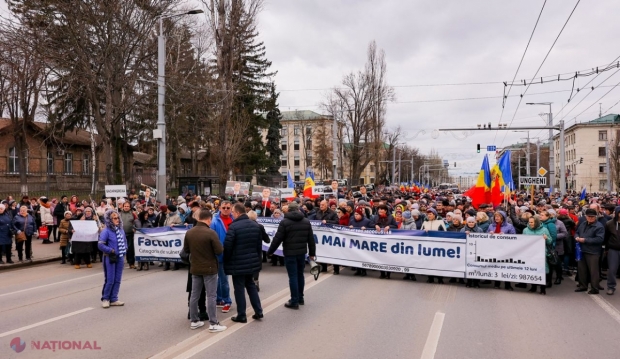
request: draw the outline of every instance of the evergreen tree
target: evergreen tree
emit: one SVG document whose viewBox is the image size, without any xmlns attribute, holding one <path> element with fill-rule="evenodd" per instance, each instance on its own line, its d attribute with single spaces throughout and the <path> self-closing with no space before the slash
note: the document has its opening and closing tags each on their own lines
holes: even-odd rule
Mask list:
<svg viewBox="0 0 620 359">
<path fill-rule="evenodd" d="M 270 97 L 266 102 L 267 109 L 268 111 L 266 117 L 268 128 L 267 127 L 266 146 L 268 160 L 267 175 L 280 175 L 279 170 L 281 163 L 282 150 L 280 145 L 282 124 L 281 126 L 281 118 L 282 118 L 277 101 L 279 96 L 275 89 L 275 84 L 271 83 L 271 92 Z"/>
</svg>

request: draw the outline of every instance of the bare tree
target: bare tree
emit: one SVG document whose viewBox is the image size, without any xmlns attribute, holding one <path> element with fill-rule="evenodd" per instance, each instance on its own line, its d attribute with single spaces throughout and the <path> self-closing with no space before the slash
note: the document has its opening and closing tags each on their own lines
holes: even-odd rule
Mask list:
<svg viewBox="0 0 620 359">
<path fill-rule="evenodd" d="M 33 51 L 32 44 L 21 34 L 22 28 L 18 25 L 5 21 L 0 28 L 0 78 L 1 92 L 0 99 L 1 103 L 0 107 L 7 112 L 12 124 L 13 136 L 15 143 L 14 147 L 18 158 L 17 168 L 13 169 L 19 172 L 22 194 L 28 194 L 28 185 L 27 180 L 29 147 L 26 139 L 27 129 L 34 121 L 39 101 L 39 95 L 46 77 L 46 70 L 42 59 Z"/>
<path fill-rule="evenodd" d="M 369 162 L 380 158 L 380 149 L 382 145 L 382 131 L 384 120 L 386 103 L 394 98 L 393 91 L 387 84 L 385 79 L 386 67 L 383 52 L 377 54 L 376 44 L 372 42 L 369 46 L 367 64 L 363 71 L 353 72 L 344 76 L 342 83 L 343 87 L 334 89 L 327 97 L 326 101 L 323 105 L 328 112 L 339 120 L 343 125 L 344 146 L 352 180 L 352 185 L 356 185 L 362 172 Z"/>
<path fill-rule="evenodd" d="M 611 181 L 613 185 L 611 190 L 613 190 L 615 186 L 615 191 L 620 190 L 620 130 L 615 130 L 615 136 L 612 137 L 608 145 L 609 149 L 609 156 L 611 176 Z M 613 129 L 612 132 L 613 135 Z"/>
</svg>

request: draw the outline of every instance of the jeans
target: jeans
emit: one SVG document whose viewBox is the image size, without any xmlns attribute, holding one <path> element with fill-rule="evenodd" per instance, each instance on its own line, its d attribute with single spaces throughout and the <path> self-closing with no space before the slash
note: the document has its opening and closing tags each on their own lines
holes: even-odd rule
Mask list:
<svg viewBox="0 0 620 359">
<path fill-rule="evenodd" d="M 235 299 L 237 307 L 237 313 L 238 317 L 246 317 L 246 304 L 245 291 L 247 290 L 251 305 L 254 310 L 255 314 L 261 314 L 263 312 L 258 292 L 253 278 L 253 274 L 249 274 L 245 275 L 232 275 Z"/>
<path fill-rule="evenodd" d="M 607 278 L 607 288 L 616 290 L 616 274 L 620 265 L 620 250 L 610 249 L 609 248 L 607 256 L 608 265 Z"/>
<path fill-rule="evenodd" d="M 199 321 L 199 308 L 198 303 L 202 292 L 203 284 L 206 291 L 206 305 L 209 318 L 209 323 L 213 325 L 218 324 L 216 308 L 216 297 L 218 278 L 218 274 L 213 275 L 192 275 L 192 290 L 190 300 L 190 317 L 192 322 L 196 322 Z"/>
<path fill-rule="evenodd" d="M 223 263 L 220 262 L 218 266 L 218 275 L 217 298 L 217 302 L 223 302 L 226 304 L 232 304 L 232 300 L 230 297 L 230 287 L 228 277 L 225 273 Z"/>
<path fill-rule="evenodd" d="M 284 256 L 288 277 L 289 277 L 289 284 L 291 296 L 291 301 L 290 299 L 292 305 L 298 305 L 300 301 L 304 301 L 304 290 L 305 280 L 304 276 L 305 260 L 305 253 L 300 255 L 290 256 Z"/>
<path fill-rule="evenodd" d="M 16 246 L 18 253 L 18 257 L 20 261 L 24 259 L 23 258 L 24 244 L 25 244 L 26 259 L 29 260 L 31 259 L 32 243 L 32 235 L 28 236 L 27 234 L 25 241 L 17 241 Z"/>
</svg>

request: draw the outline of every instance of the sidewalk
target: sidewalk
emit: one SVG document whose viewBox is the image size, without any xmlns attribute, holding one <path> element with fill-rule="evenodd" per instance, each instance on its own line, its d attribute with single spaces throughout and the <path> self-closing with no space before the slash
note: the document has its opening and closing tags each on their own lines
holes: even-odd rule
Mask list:
<svg viewBox="0 0 620 359">
<path fill-rule="evenodd" d="M 32 262 L 26 261 L 24 256 L 24 262 L 19 262 L 15 242 L 12 246 L 12 256 L 11 258 L 14 264 L 6 264 L 6 258 L 3 255 L 2 259 L 5 263 L 5 264 L 0 264 L 0 271 L 7 269 L 22 267 L 54 261 L 61 261 L 61 254 L 58 242 L 50 244 L 42 244 L 42 240 L 33 236 L 32 243 Z"/>
</svg>

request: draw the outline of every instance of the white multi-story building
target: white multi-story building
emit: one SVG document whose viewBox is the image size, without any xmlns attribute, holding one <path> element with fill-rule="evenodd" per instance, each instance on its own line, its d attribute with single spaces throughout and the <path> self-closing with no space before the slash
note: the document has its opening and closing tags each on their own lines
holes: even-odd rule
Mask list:
<svg viewBox="0 0 620 359">
<path fill-rule="evenodd" d="M 569 190 L 573 189 L 578 191 L 585 187 L 588 192 L 608 191 L 608 164 L 611 171 L 612 184 L 617 181 L 618 168 L 620 137 L 620 115 L 610 114 L 585 123 L 577 123 L 565 129 L 565 151 L 566 183 Z M 555 166 L 555 188 L 559 189 L 560 161 L 559 133 L 553 137 Z M 611 191 L 617 191 L 617 186 L 611 185 Z"/>
</svg>

